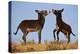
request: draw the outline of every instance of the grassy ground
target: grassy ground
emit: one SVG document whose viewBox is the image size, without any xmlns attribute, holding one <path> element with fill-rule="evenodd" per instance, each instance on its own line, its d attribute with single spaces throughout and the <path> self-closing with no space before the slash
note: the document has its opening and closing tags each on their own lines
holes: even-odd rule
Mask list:
<svg viewBox="0 0 80 54">
<path fill-rule="evenodd" d="M 19 44 L 12 44 L 11 48 L 12 46 L 12 52 L 30 52 L 39 51 L 43 51 L 56 50 L 60 50 L 73 49 L 77 49 L 78 47 L 78 43 L 77 42 L 73 43 L 69 43 L 68 45 L 65 41 L 56 42 L 58 41 L 53 41 L 47 42 L 46 40 L 44 44 L 35 44 L 35 43 L 31 41 L 30 43 L 30 41 L 26 43 L 28 44 L 24 45 L 23 43 Z"/>
</svg>

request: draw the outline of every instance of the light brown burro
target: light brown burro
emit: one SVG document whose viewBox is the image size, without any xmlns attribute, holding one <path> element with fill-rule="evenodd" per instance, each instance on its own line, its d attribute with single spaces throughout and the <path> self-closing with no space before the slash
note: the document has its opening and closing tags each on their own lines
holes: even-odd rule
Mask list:
<svg viewBox="0 0 80 54">
<path fill-rule="evenodd" d="M 17 30 L 14 34 L 16 35 L 19 29 L 21 30 L 23 34 L 22 38 L 25 44 L 26 44 L 26 37 L 29 32 L 38 32 L 38 36 L 39 42 L 37 43 L 41 43 L 41 32 L 45 22 L 45 16 L 49 15 L 48 14 L 47 10 L 43 10 L 39 11 L 40 10 L 35 10 L 35 11 L 38 15 L 38 20 L 23 20 L 19 25 L 17 28 Z"/>
<path fill-rule="evenodd" d="M 61 32 L 65 34 L 68 39 L 67 43 L 71 42 L 70 41 L 70 35 L 71 33 L 74 37 L 76 35 L 72 33 L 72 31 L 71 26 L 65 23 L 62 19 L 62 13 L 64 10 L 65 9 L 57 10 L 52 9 L 53 14 L 56 16 L 56 27 L 53 31 L 55 41 L 56 40 L 55 33 L 56 31 L 57 37 L 58 42 L 59 40 L 59 32 Z"/>
</svg>

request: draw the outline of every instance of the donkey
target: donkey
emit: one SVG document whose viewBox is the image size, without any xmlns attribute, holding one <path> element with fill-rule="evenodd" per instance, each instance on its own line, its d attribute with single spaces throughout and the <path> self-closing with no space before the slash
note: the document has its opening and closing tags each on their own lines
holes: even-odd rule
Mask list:
<svg viewBox="0 0 80 54">
<path fill-rule="evenodd" d="M 40 45 L 41 41 L 41 32 L 43 28 L 45 21 L 45 16 L 49 15 L 48 14 L 47 10 L 43 10 L 39 11 L 40 10 L 35 10 L 35 11 L 38 15 L 38 20 L 24 20 L 21 22 L 17 28 L 17 30 L 14 34 L 16 35 L 19 29 L 23 32 L 23 34 L 22 38 L 25 44 L 26 44 L 26 37 L 29 32 L 38 32 L 38 40 L 39 38 L 38 42 Z"/>
<path fill-rule="evenodd" d="M 56 41 L 55 32 L 58 32 L 56 33 L 57 35 L 57 41 L 59 41 L 59 32 L 62 32 L 65 36 L 66 34 L 66 38 L 68 38 L 67 44 L 68 43 L 70 42 L 70 35 L 71 33 L 74 37 L 76 35 L 74 34 L 73 33 L 70 25 L 66 24 L 62 19 L 62 13 L 64 10 L 65 9 L 57 10 L 52 9 L 53 14 L 56 16 L 56 28 L 53 30 L 54 38 Z"/>
</svg>

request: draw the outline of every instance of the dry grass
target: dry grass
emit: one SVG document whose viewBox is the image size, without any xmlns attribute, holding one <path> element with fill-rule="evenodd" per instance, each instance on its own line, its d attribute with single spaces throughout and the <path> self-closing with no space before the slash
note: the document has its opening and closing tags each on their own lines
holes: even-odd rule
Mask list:
<svg viewBox="0 0 80 54">
<path fill-rule="evenodd" d="M 56 50 L 60 50 L 73 49 L 77 49 L 78 47 L 78 43 L 77 42 L 73 43 L 71 43 L 67 44 L 67 43 L 63 41 L 57 42 L 58 41 L 53 41 L 47 42 L 47 41 L 43 44 L 36 44 L 33 42 L 27 42 L 27 44 L 25 46 L 23 43 L 19 44 L 15 45 L 17 44 L 12 44 L 12 52 L 28 52 L 39 51 L 43 51 Z"/>
</svg>

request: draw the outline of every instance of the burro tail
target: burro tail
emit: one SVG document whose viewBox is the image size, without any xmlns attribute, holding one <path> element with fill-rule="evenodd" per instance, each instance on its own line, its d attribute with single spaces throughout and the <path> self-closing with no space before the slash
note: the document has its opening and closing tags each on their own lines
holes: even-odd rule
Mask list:
<svg viewBox="0 0 80 54">
<path fill-rule="evenodd" d="M 72 32 L 71 32 L 73 36 L 77 36 Z"/>
<path fill-rule="evenodd" d="M 19 29 L 19 25 L 15 33 L 13 34 L 16 35 Z"/>
</svg>

